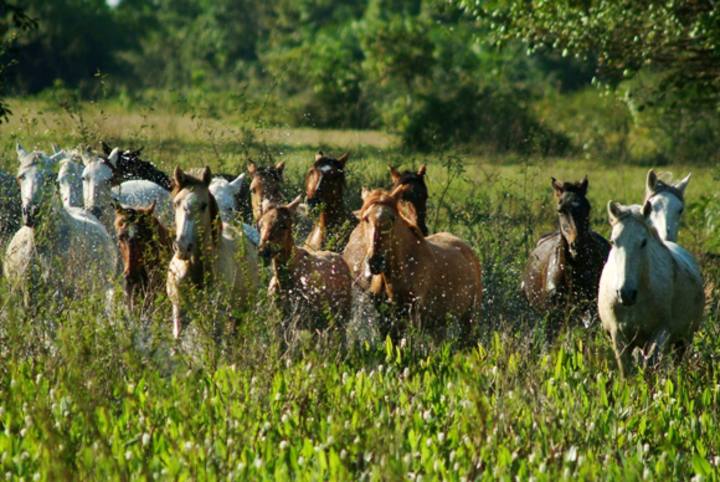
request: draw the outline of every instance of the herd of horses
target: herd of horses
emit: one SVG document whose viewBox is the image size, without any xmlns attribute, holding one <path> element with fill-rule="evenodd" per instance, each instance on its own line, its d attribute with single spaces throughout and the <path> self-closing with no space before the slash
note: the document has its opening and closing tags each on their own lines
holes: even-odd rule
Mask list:
<svg viewBox="0 0 720 482">
<path fill-rule="evenodd" d="M 152 308 L 158 295 L 165 293 L 172 306 L 173 336 L 180 337 L 192 318 L 190 309 L 199 297 L 223 303 L 228 313 L 253 305 L 260 283 L 259 256 L 271 265 L 270 295 L 286 317 L 294 316 L 310 329 L 347 322 L 359 292 L 387 314 L 383 331 L 396 338 L 408 324 L 435 332 L 443 330 L 450 319 L 458 321 L 465 332 L 480 320 L 483 288 L 481 263 L 470 244 L 448 232 L 430 233 L 426 221 L 428 190 L 425 181 L 426 167 L 402 172 L 391 166 L 388 188 L 362 189 L 362 204 L 354 212 L 345 202 L 348 153 L 335 158 L 318 151 L 305 176 L 305 192 L 288 203 L 284 196 L 284 163 L 260 167 L 251 161 L 242 175 L 213 174 L 209 168 L 186 171 L 177 166 L 171 176 L 141 158 L 141 151 L 112 149 L 104 143 L 100 154 L 88 149 L 54 150 L 51 155 L 17 146 L 19 166 L 16 176 L 0 173 L 0 247 L 4 248 L 3 274 L 12 289 L 22 294 L 24 302 L 30 304 L 39 288 L 48 287 L 55 297 L 102 292 L 110 304 L 119 275 L 123 281 L 124 297 L 131 310 Z M 551 317 L 575 317 L 589 324 L 598 316 L 611 339 L 621 373 L 625 374 L 633 358 L 653 363 L 668 348 L 681 355 L 703 318 L 704 296 L 702 275 L 692 255 L 676 243 L 689 176 L 674 185 L 663 181 L 651 169 L 646 180 L 646 197 L 641 205 L 624 205 L 610 201 L 607 208 L 612 232 L 609 242 L 591 229 L 587 177 L 579 182 L 561 182 L 551 178 L 560 229 L 539 239 L 527 263 L 521 287 L 532 307 Z"/>
</svg>

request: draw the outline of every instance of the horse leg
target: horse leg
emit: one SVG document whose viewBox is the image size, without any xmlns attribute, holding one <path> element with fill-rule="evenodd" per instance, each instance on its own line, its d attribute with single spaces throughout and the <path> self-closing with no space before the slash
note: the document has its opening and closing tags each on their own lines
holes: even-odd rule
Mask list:
<svg viewBox="0 0 720 482">
<path fill-rule="evenodd" d="M 662 353 L 664 352 L 671 334 L 667 330 L 663 329 L 656 334 L 648 348 L 647 352 L 644 357 L 644 361 L 646 366 L 654 367 L 658 365 L 660 361 Z"/>
<path fill-rule="evenodd" d="M 173 336 L 175 339 L 179 339 L 181 332 L 185 325 L 185 316 L 179 304 L 174 302 L 172 307 L 173 327 Z"/>
<path fill-rule="evenodd" d="M 617 364 L 620 372 L 621 378 L 625 379 L 629 375 L 631 354 L 632 349 L 631 345 L 625 342 L 617 332 L 611 332 L 611 338 Z"/>
</svg>

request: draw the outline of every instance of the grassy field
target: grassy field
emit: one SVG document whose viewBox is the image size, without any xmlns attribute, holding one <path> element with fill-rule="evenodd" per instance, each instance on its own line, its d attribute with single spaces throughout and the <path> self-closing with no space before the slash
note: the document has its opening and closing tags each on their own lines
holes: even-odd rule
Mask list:
<svg viewBox="0 0 720 482">
<path fill-rule="evenodd" d="M 210 165 L 213 169 L 240 173 L 249 157 L 261 162 L 288 162 L 288 199 L 301 191 L 302 175 L 317 149 L 350 152 L 348 203 L 358 205 L 360 186 L 388 185 L 387 163 L 409 167 L 428 163 L 431 231 L 448 230 L 470 241 L 483 262 L 486 291 L 482 319 L 470 343 L 431 340 L 416 332 L 398 347 L 370 335 L 356 336 L 349 350 L 305 339 L 291 352 L 284 352 L 277 330 L 279 316 L 262 294 L 255 308 L 243 314 L 239 334 L 218 348 L 198 331 L 194 350 L 172 346 L 166 300 L 144 321 L 118 311 L 107 316 L 99 299 L 69 300 L 61 308 L 51 303 L 27 313 L 0 280 L 0 479 L 51 480 L 105 479 L 240 480 L 423 480 L 528 479 L 703 480 L 717 480 L 720 452 L 718 296 L 714 289 L 718 276 L 720 202 L 717 197 L 717 168 L 673 165 L 667 168 L 677 177 L 693 171 L 680 241 L 700 258 L 708 287 L 708 313 L 688 355 L 678 366 L 666 359 L 655 371 L 638 371 L 628 380 L 619 379 L 607 338 L 597 325 L 585 330 L 571 319 L 556 339 L 546 339 L 543 318 L 529 311 L 519 292 L 520 271 L 536 239 L 555 225 L 549 176 L 573 180 L 589 174 L 594 229 L 607 236 L 605 205 L 610 198 L 634 204 L 642 200 L 647 166 L 604 165 L 585 160 L 502 156 L 479 157 L 458 152 L 424 155 L 402 153 L 394 136 L 373 132 L 295 130 L 252 125 L 240 118 L 214 119 L 140 111 L 127 114 L 117 107 L 91 105 L 65 110 L 35 101 L 14 101 L 14 118 L 2 128 L 0 168 L 15 171 L 14 142 L 47 150 L 52 142 L 65 146 L 107 139 L 120 145 L 145 146 L 145 157 L 165 168 Z M 212 309 L 196 317 L 198 327 L 212 318 Z M 58 325 L 48 337 L 48 326 Z"/>
</svg>

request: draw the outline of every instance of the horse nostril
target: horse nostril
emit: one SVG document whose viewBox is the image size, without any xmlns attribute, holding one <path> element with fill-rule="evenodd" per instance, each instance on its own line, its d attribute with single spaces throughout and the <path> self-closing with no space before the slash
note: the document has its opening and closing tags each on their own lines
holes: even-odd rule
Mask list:
<svg viewBox="0 0 720 482">
<path fill-rule="evenodd" d="M 618 293 L 620 301 L 623 305 L 627 306 L 631 306 L 636 302 L 637 296 L 637 289 L 622 288 Z"/>
</svg>

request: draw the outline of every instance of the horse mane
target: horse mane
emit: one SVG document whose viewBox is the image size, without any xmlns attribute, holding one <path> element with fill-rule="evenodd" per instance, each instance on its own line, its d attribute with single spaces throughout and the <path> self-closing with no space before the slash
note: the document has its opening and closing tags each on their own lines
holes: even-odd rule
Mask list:
<svg viewBox="0 0 720 482">
<path fill-rule="evenodd" d="M 418 226 L 416 221 L 411 219 L 404 215 L 398 205 L 400 200 L 392 196 L 388 192 L 381 189 L 375 189 L 366 195 L 361 208 L 359 212 L 363 213 L 373 205 L 382 205 L 393 209 L 399 216 L 415 236 L 416 236 L 420 239 L 425 239 L 425 237 Z"/>
</svg>

